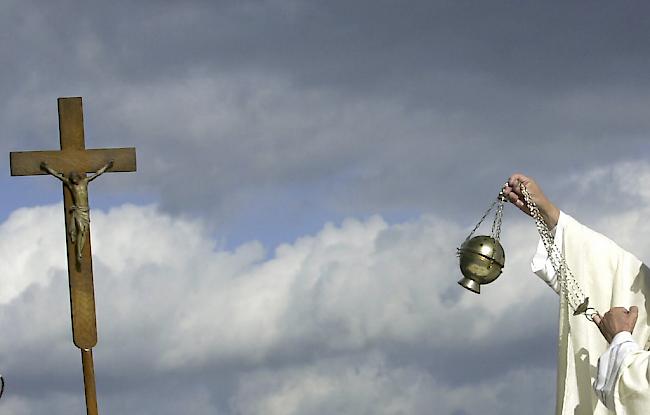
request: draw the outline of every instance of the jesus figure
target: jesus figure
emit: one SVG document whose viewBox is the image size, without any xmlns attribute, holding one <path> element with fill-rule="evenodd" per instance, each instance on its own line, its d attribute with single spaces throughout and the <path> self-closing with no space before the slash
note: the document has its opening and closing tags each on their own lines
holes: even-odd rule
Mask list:
<svg viewBox="0 0 650 415">
<path fill-rule="evenodd" d="M 51 168 L 44 162 L 40 164 L 41 169 L 62 181 L 69 190 L 71 194 L 73 205 L 70 212 L 73 220 L 73 227 L 70 231 L 71 242 L 75 244 L 77 264 L 80 264 L 82 260 L 82 252 L 85 242 L 86 236 L 86 232 L 89 226 L 88 183 L 98 177 L 114 165 L 112 160 L 90 176 L 86 176 L 75 172 L 70 172 L 67 176 Z"/>
</svg>

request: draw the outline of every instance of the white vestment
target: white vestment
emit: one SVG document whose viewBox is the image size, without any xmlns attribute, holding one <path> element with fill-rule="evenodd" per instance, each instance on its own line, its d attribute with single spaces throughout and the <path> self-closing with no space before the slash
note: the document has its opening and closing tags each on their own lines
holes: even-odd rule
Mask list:
<svg viewBox="0 0 650 415">
<path fill-rule="evenodd" d="M 584 315 L 574 316 L 562 292 L 560 296 L 557 394 L 556 415 L 602 415 L 606 414 L 633 415 L 650 414 L 650 353 L 643 350 L 636 345 L 645 346 L 650 335 L 648 316 L 650 305 L 645 302 L 650 298 L 650 270 L 635 257 L 618 246 L 613 241 L 581 224 L 566 214 L 561 213 L 556 232 L 555 243 L 563 252 L 570 270 L 590 300 L 589 304 L 602 314 L 614 307 L 639 306 L 639 316 L 632 335 L 619 335 L 610 347 L 594 323 L 587 320 Z M 560 287 L 542 246 L 533 259 L 532 269 L 558 292 Z M 607 402 L 612 411 L 608 410 L 602 401 Z M 594 387 L 599 388 L 598 394 L 594 391 Z"/>
</svg>

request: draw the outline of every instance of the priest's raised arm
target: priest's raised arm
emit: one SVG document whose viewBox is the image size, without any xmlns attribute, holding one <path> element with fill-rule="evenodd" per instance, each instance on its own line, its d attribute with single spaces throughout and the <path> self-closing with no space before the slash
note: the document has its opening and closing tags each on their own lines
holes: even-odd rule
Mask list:
<svg viewBox="0 0 650 415">
<path fill-rule="evenodd" d="M 616 414 L 647 414 L 650 407 L 650 352 L 645 351 L 638 345 L 645 345 L 650 335 L 646 299 L 650 288 L 647 283 L 650 273 L 647 267 L 634 256 L 603 235 L 583 225 L 559 209 L 547 198 L 533 179 L 520 174 L 513 174 L 505 191 L 508 200 L 524 212 L 530 214 L 523 201 L 520 185 L 524 184 L 554 234 L 554 244 L 563 255 L 574 277 L 590 298 L 590 305 L 600 311 L 610 310 L 601 317 L 596 315 L 593 324 L 582 315 L 574 316 L 568 306 L 563 288 L 541 241 L 531 264 L 533 271 L 559 294 L 560 304 L 557 399 L 556 414 L 586 415 Z"/>
</svg>

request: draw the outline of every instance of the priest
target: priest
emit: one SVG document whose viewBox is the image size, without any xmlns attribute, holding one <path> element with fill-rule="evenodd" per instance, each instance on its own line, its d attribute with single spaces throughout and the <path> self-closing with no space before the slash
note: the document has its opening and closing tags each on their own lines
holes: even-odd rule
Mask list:
<svg viewBox="0 0 650 415">
<path fill-rule="evenodd" d="M 638 415 L 650 413 L 650 352 L 646 351 L 650 332 L 648 317 L 650 309 L 650 270 L 634 256 L 603 235 L 581 224 L 566 213 L 561 211 L 547 198 L 534 180 L 521 174 L 514 174 L 509 179 L 504 192 L 508 200 L 524 212 L 531 215 L 521 191 L 521 185 L 525 186 L 554 237 L 554 244 L 564 256 L 569 269 L 589 299 L 589 305 L 600 312 L 590 321 L 583 315 L 574 316 L 567 301 L 564 289 L 541 241 L 531 263 L 533 271 L 560 295 L 557 392 L 556 415 L 597 415 L 612 414 Z"/>
</svg>

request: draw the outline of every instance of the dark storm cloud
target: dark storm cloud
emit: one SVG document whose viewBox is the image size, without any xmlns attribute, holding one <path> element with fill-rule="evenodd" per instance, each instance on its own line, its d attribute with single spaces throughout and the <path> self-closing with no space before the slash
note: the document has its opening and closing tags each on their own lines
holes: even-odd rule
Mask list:
<svg viewBox="0 0 650 415">
<path fill-rule="evenodd" d="M 445 86 L 435 77 L 447 73 L 485 76 L 499 83 L 542 92 L 612 81 L 612 76 L 627 85 L 647 84 L 648 51 L 645 45 L 647 30 L 643 17 L 649 10 L 644 2 L 631 2 L 625 7 L 609 2 L 523 2 L 413 1 L 402 3 L 391 1 L 357 1 L 303 2 L 279 1 L 171 2 L 162 1 L 95 3 L 63 2 L 64 6 L 31 2 L 31 7 L 16 2 L 6 17 L 14 30 L 18 23 L 21 36 L 8 38 L 37 46 L 77 45 L 88 40 L 83 37 L 96 37 L 106 52 L 99 63 L 107 64 L 106 72 L 127 79 L 146 81 L 167 75 L 180 76 L 197 65 L 223 70 L 267 70 L 309 83 L 374 91 L 388 81 L 391 93 L 408 85 L 407 94 L 431 86 Z M 25 56 L 33 56 L 33 63 L 47 61 L 60 64 L 75 58 L 68 53 L 61 53 L 55 48 L 21 52 Z M 35 21 L 47 24 L 39 31 L 28 23 Z M 53 72 L 63 74 L 66 68 L 61 66 Z"/>
<path fill-rule="evenodd" d="M 551 176 L 614 158 L 625 158 L 648 149 L 643 133 L 650 128 L 647 107 L 649 53 L 643 44 L 649 32 L 642 18 L 649 7 L 639 1 L 630 4 L 545 2 L 361 2 L 235 1 L 227 2 L 9 3 L 3 16 L 7 63 L 1 70 L 6 102 L 3 134 L 14 149 L 27 143 L 32 148 L 51 147 L 56 129 L 53 98 L 58 95 L 86 95 L 88 134 L 103 145 L 139 145 L 141 166 L 138 191 L 160 196 L 168 209 L 206 215 L 205 206 L 213 206 L 222 222 L 236 221 L 241 206 L 258 205 L 273 212 L 286 202 L 272 200 L 283 193 L 339 215 L 436 209 L 452 214 L 457 203 L 468 204 L 474 199 L 461 192 L 454 198 L 439 197 L 449 193 L 449 186 L 496 187 L 514 168 Z M 127 110 L 137 115 L 127 120 L 123 101 L 129 93 L 133 101 Z M 194 174 L 202 174 L 203 186 L 191 185 Z M 220 120 L 219 105 L 233 109 Z M 208 128 L 191 128 L 211 118 Z M 162 181 L 163 166 L 174 171 Z M 239 117 L 234 128 L 226 128 L 232 117 Z"/>
</svg>

